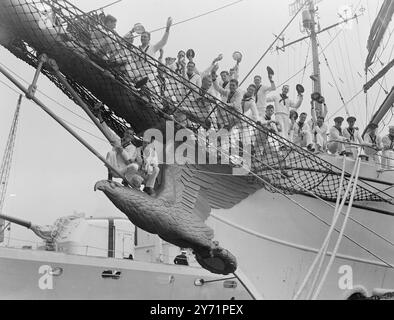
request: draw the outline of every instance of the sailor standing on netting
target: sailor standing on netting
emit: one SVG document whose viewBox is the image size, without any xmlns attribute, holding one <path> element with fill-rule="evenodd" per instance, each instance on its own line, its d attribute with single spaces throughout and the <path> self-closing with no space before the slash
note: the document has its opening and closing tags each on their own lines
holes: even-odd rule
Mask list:
<svg viewBox="0 0 394 320">
<path fill-rule="evenodd" d="M 383 147 L 383 151 L 382 164 L 383 168 L 390 170 L 394 170 L 394 126 L 390 126 L 389 129 L 389 134 L 382 139 Z"/>
<path fill-rule="evenodd" d="M 238 80 L 232 79 L 230 81 L 228 89 L 223 89 L 218 83 L 217 79 L 214 79 L 213 84 L 214 89 L 219 92 L 221 96 L 225 99 L 224 101 L 228 107 L 232 110 L 238 113 L 242 113 L 241 106 L 243 97 L 243 93 L 239 86 Z M 224 110 L 219 109 L 218 116 L 220 123 L 224 128 L 231 129 L 239 119 L 236 119 L 231 115 Z"/>
<path fill-rule="evenodd" d="M 275 109 L 273 105 L 268 105 L 265 110 L 265 114 L 262 120 L 261 119 L 261 124 L 266 127 L 269 131 L 276 132 L 274 133 L 279 134 L 280 131 L 281 133 L 282 127 L 281 129 L 280 124 L 275 118 Z"/>
<path fill-rule="evenodd" d="M 239 140 L 239 131 L 237 127 L 242 121 L 239 117 L 238 113 L 242 113 L 242 102 L 244 94 L 243 93 L 239 86 L 238 80 L 234 79 L 230 80 L 229 89 L 223 89 L 218 83 L 217 79 L 214 79 L 213 84 L 215 90 L 220 93 L 222 97 L 224 97 L 226 102 L 225 107 L 229 109 L 229 111 L 219 107 L 217 111 L 217 119 L 219 127 L 228 130 L 231 142 L 232 149 L 239 150 L 238 146 Z M 227 150 L 228 146 L 226 142 L 222 144 L 222 149 Z"/>
<path fill-rule="evenodd" d="M 248 88 L 246 93 L 244 94 L 241 105 L 242 109 L 242 114 L 256 122 L 261 121 L 257 108 L 256 104 L 255 99 L 256 86 L 252 83 Z M 241 139 L 243 146 L 244 151 L 251 153 L 251 147 L 252 141 L 253 129 L 247 122 L 243 121 L 237 126 L 240 133 Z"/>
<path fill-rule="evenodd" d="M 293 102 L 287 95 L 289 91 L 289 85 L 284 85 L 282 89 L 282 94 L 272 96 L 267 98 L 267 102 L 273 102 L 275 106 L 275 113 L 276 119 L 280 124 L 282 128 L 282 132 L 280 133 L 283 138 L 287 140 L 289 139 L 288 134 L 290 130 L 290 126 L 289 117 L 291 109 L 298 109 L 301 107 L 303 100 L 303 90 L 302 86 L 297 85 L 297 89 L 298 95 L 297 102 Z"/>
<path fill-rule="evenodd" d="M 351 116 L 347 118 L 348 126 L 349 124 L 348 128 L 344 129 L 343 132 L 344 137 L 351 143 L 353 144 L 364 145 L 364 141 L 361 136 L 359 132 L 359 129 L 355 127 L 355 124 L 357 120 L 354 116 Z M 357 146 L 349 144 L 345 146 L 346 152 L 350 154 L 350 153 L 353 154 L 353 158 L 357 158 L 357 151 L 359 147 Z"/>
<path fill-rule="evenodd" d="M 93 31 L 91 35 L 91 43 L 90 48 L 92 52 L 96 53 L 101 54 L 103 59 L 108 60 L 114 57 L 119 50 L 119 46 L 111 37 L 108 33 L 106 29 L 108 29 L 116 34 L 117 19 L 111 15 L 106 15 L 103 19 L 103 23 L 105 28 L 101 28 L 98 24 L 98 30 Z"/>
<path fill-rule="evenodd" d="M 262 78 L 259 74 L 254 77 L 254 83 L 256 87 L 255 97 L 257 109 L 261 118 L 265 117 L 265 111 L 267 104 L 267 94 L 276 90 L 276 86 L 274 81 L 273 80 L 273 72 L 271 68 L 267 68 L 268 72 L 268 77 L 271 84 L 272 85 L 268 86 L 262 85 Z"/>
<path fill-rule="evenodd" d="M 167 44 L 172 23 L 172 19 L 170 16 L 167 21 L 166 29 L 164 34 L 162 38 L 159 42 L 154 45 L 150 45 L 151 35 L 149 32 L 145 31 L 141 34 L 141 44 L 139 48 L 142 52 L 137 53 L 140 55 L 136 58 L 137 76 L 138 80 L 145 78 L 147 78 L 147 85 L 148 89 L 157 94 L 160 95 L 160 85 L 157 79 L 157 72 L 155 64 L 155 58 L 157 53 Z"/>
<path fill-rule="evenodd" d="M 367 133 L 365 134 L 364 139 L 365 144 L 371 146 L 369 147 L 365 146 L 364 150 L 365 154 L 369 157 L 369 161 L 374 163 L 380 167 L 381 161 L 380 151 L 384 150 L 383 149 L 383 146 L 382 137 L 378 135 L 377 134 L 376 132 L 378 128 L 378 124 L 370 123 L 367 129 Z"/>
</svg>

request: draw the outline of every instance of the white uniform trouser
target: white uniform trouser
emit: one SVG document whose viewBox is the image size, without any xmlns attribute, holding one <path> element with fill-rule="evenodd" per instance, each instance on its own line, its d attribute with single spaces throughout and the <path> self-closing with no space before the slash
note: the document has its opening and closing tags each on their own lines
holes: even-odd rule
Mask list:
<svg viewBox="0 0 394 320">
<path fill-rule="evenodd" d="M 138 174 L 139 166 L 137 163 L 133 163 L 128 165 L 125 163 L 121 157 L 121 155 L 114 151 L 110 151 L 107 155 L 106 159 L 113 168 L 118 170 L 121 174 L 125 176 L 127 180 L 131 180 L 132 176 L 136 174 Z M 111 170 L 112 175 L 116 178 L 120 178 L 119 175 Z"/>
<path fill-rule="evenodd" d="M 156 180 L 159 174 L 160 170 L 158 167 L 153 167 L 151 172 L 148 174 L 147 175 L 145 179 L 145 186 L 153 189 L 155 185 Z"/>
<path fill-rule="evenodd" d="M 282 113 L 278 113 L 276 114 L 275 115 L 275 120 L 279 122 L 282 129 L 282 131 L 278 134 L 284 138 L 284 139 L 289 140 L 289 135 L 290 125 L 289 114 Z"/>
<path fill-rule="evenodd" d="M 310 132 L 306 131 L 299 134 L 296 133 L 294 136 L 294 144 L 295 144 L 301 147 L 306 147 L 312 144 L 312 135 Z"/>
<path fill-rule="evenodd" d="M 110 151 L 107 155 L 107 161 L 116 169 L 123 175 L 125 176 L 128 181 L 132 181 L 133 175 L 141 175 L 141 172 L 139 171 L 140 167 L 137 163 L 134 163 L 127 165 L 125 163 L 122 159 L 121 156 L 114 151 Z M 160 171 L 160 170 L 157 166 L 153 166 L 153 168 L 151 167 L 151 171 L 146 173 L 144 177 L 146 187 L 154 188 L 155 183 Z M 119 175 L 111 170 L 111 173 L 114 178 L 120 178 Z"/>
<path fill-rule="evenodd" d="M 317 147 L 323 150 L 325 150 L 327 144 L 326 139 L 327 138 L 323 136 L 323 135 L 318 133 L 318 134 L 315 135 L 315 137 L 314 141 Z"/>
</svg>

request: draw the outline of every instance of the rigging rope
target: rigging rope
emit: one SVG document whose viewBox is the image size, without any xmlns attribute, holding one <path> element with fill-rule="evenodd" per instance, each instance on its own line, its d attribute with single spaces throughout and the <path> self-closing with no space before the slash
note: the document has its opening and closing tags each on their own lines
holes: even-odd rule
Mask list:
<svg viewBox="0 0 394 320">
<path fill-rule="evenodd" d="M 235 5 L 241 2 L 246 1 L 244 0 L 239 0 L 237 1 L 236 1 L 226 5 L 213 10 L 211 10 L 207 12 L 178 22 L 174 23 L 173 24 L 172 26 L 180 25 L 181 24 L 194 20 L 213 13 L 224 9 Z M 166 29 L 166 27 L 161 27 L 148 32 L 152 33 Z M 138 35 L 133 38 L 137 38 L 141 36 L 140 35 Z"/>
<path fill-rule="evenodd" d="M 353 203 L 355 196 L 356 189 L 360 171 L 361 164 L 361 160 L 360 156 L 361 152 L 361 148 L 358 151 L 358 156 L 356 164 L 357 169 L 356 170 L 356 175 L 354 179 L 352 195 L 349 203 L 347 212 L 344 220 L 342 226 L 341 231 L 336 243 L 334 251 L 327 266 L 320 283 L 318 286 L 316 291 L 312 298 L 315 301 L 319 295 L 326 280 L 329 272 L 330 271 L 339 249 L 347 224 L 351 211 Z"/>
<path fill-rule="evenodd" d="M 342 102 L 345 106 L 346 112 L 348 115 L 348 116 L 350 115 L 348 109 L 347 109 L 345 101 L 341 92 L 338 85 L 331 67 L 328 61 L 327 57 L 323 51 L 322 53 L 324 58 L 327 66 L 328 68 L 335 85 L 336 88 L 339 94 L 340 98 Z"/>
<path fill-rule="evenodd" d="M 346 156 L 344 156 L 340 187 L 338 190 L 338 192 L 336 204 L 333 216 L 332 224 L 336 225 L 338 219 L 341 212 L 342 212 L 342 208 L 340 205 L 340 203 L 344 186 L 343 183 L 346 170 Z M 327 241 L 325 245 L 323 244 L 324 248 L 322 254 L 321 252 L 320 262 L 316 272 L 309 292 L 307 296 L 307 301 L 311 298 L 316 284 L 320 276 L 323 265 L 328 252 L 329 245 L 329 241 Z M 344 196 L 343 194 L 343 198 L 347 198 L 346 192 Z"/>
<path fill-rule="evenodd" d="M 301 80 L 300 84 L 301 83 L 305 82 L 304 81 L 305 73 L 306 73 L 307 65 L 309 57 L 311 46 L 311 41 L 309 41 L 307 52 L 307 54 L 304 65 L 303 72 Z"/>
<path fill-rule="evenodd" d="M 300 287 L 294 297 L 294 300 L 297 300 L 303 291 L 313 273 L 314 270 L 318 262 L 320 261 L 319 267 L 316 272 L 316 275 L 319 275 L 321 266 L 325 258 L 324 254 L 328 246 L 342 209 L 343 205 L 347 198 L 349 193 L 351 184 L 349 182 L 345 193 L 342 198 L 343 185 L 346 169 L 346 157 L 344 157 L 341 178 L 341 183 L 338 192 L 336 205 L 333 216 L 333 219 L 329 230 L 318 253 L 310 267 Z M 355 173 L 356 167 L 355 165 L 349 181 L 351 181 Z M 342 203 L 340 204 L 340 199 L 343 199 Z M 316 281 L 316 277 L 314 281 Z"/>
<path fill-rule="evenodd" d="M 240 86 L 244 83 L 246 79 L 250 76 L 255 69 L 260 63 L 262 60 L 268 53 L 277 41 L 284 33 L 292 23 L 298 15 L 303 9 L 306 6 L 307 2 L 305 2 L 296 13 L 293 17 L 283 29 L 280 33 L 280 34 L 275 37 L 275 39 L 269 47 L 259 59 L 257 62 L 248 73 L 240 83 Z"/>
<path fill-rule="evenodd" d="M 101 141 L 107 143 L 107 140 L 103 139 L 100 137 L 84 129 L 65 119 L 61 117 L 58 117 L 62 120 L 71 126 Z M 16 90 L 12 88 L 4 82 L 0 80 L 0 83 L 6 86 L 11 90 L 19 95 L 21 93 Z M 66 109 L 74 114 L 76 114 L 70 110 Z"/>
<path fill-rule="evenodd" d="M 63 104 L 59 102 L 45 93 L 39 89 L 35 90 L 47 98 L 52 101 L 56 104 L 64 109 L 69 112 L 88 123 L 93 126 L 95 125 L 91 122 L 91 121 L 84 117 L 78 114 L 67 107 Z M 16 72 L 9 68 L 7 66 L 0 62 L 1 67 L 2 66 L 22 81 L 27 84 L 30 84 L 30 82 L 25 79 L 16 73 Z M 7 86 L 10 88 L 8 85 Z"/>
<path fill-rule="evenodd" d="M 322 52 L 325 52 L 328 47 L 333 43 L 343 30 L 341 29 L 331 41 L 327 44 L 325 48 L 323 48 L 321 52 L 320 51 L 319 56 L 321 56 Z M 294 78 L 302 72 L 304 71 L 304 67 L 301 69 L 300 70 L 285 81 L 281 83 L 281 84 L 277 86 L 280 87 L 285 84 L 292 80 Z M 313 60 L 312 60 L 306 65 L 309 66 L 313 63 Z"/>
</svg>

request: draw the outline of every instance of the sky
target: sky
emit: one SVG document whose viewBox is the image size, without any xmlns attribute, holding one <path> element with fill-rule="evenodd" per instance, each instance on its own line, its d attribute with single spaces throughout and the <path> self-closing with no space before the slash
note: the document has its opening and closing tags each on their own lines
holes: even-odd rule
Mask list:
<svg viewBox="0 0 394 320">
<path fill-rule="evenodd" d="M 23 100 L 10 179 L 3 213 L 25 219 L 37 224 L 52 224 L 57 218 L 77 212 L 96 217 L 122 215 L 102 194 L 93 192 L 94 183 L 107 177 L 103 164 L 38 107 L 26 99 Z M 240 73 L 241 80 L 267 49 L 291 18 L 288 6 L 292 1 L 245 0 L 232 6 L 211 14 L 173 27 L 164 55 L 175 57 L 179 50 L 193 48 L 196 53 L 197 68 L 203 71 L 220 52 L 225 56 L 220 69 L 228 69 L 233 66 L 232 53 L 239 50 L 243 55 Z M 366 45 L 370 27 L 380 8 L 383 0 L 323 0 L 318 5 L 321 28 L 339 22 L 338 12 L 343 12 L 343 8 L 365 8 L 364 15 L 347 27 L 325 51 L 330 70 L 322 56 L 321 63 L 323 93 L 329 106 L 329 115 L 334 114 L 342 105 L 339 93 L 334 84 L 336 82 L 345 101 L 350 100 L 362 87 L 365 82 L 363 67 L 367 54 Z M 166 25 L 167 17 L 171 16 L 175 23 L 235 2 L 230 0 L 152 0 L 136 1 L 124 0 L 104 11 L 117 17 L 119 34 L 124 35 L 138 22 L 143 24 L 147 30 L 153 30 Z M 59 116 L 80 129 L 75 129 L 104 156 L 110 148 L 98 130 L 88 120 L 86 115 L 45 77 L 40 76 L 37 97 Z M 270 51 L 252 74 L 266 74 L 266 66 L 271 66 L 275 71 L 275 82 L 280 85 L 304 67 L 307 56 L 310 62 L 309 41 L 304 41 L 282 52 Z M 380 86 L 376 84 L 367 97 L 362 93 L 348 105 L 350 114 L 358 116 L 358 125 L 363 128 L 376 109 L 385 100 L 384 90 L 390 91 L 394 78 L 394 73 L 392 69 Z M 4 150 L 19 93 L 4 76 L 0 75 L 1 114 L 0 119 L 0 153 Z M 35 70 L 16 58 L 0 46 L 0 62 L 30 83 L 33 78 Z M 305 86 L 307 96 L 311 94 L 310 66 L 287 83 L 291 86 L 291 95 L 295 96 L 295 85 L 300 82 Z M 301 29 L 301 17 L 299 15 L 284 34 L 284 42 L 293 41 L 305 35 Z M 379 53 L 382 62 L 387 63 L 392 54 L 393 40 L 390 36 L 394 26 L 392 22 Z M 100 0 L 75 0 L 71 2 L 84 11 L 89 11 L 113 2 Z M 10 238 L 37 240 L 32 234 L 14 225 Z M 320 45 L 325 48 L 340 30 L 336 28 L 319 36 Z M 152 33 L 152 42 L 158 42 L 164 31 Z M 309 103 L 307 99 L 301 110 L 309 113 Z M 372 67 L 376 73 L 382 66 L 379 62 Z M 385 120 L 385 124 L 394 124 L 391 115 Z M 382 134 L 387 134 L 388 129 L 382 127 Z M 245 82 L 245 86 L 251 83 L 251 78 Z M 345 115 L 345 111 L 341 109 L 339 115 Z"/>
</svg>

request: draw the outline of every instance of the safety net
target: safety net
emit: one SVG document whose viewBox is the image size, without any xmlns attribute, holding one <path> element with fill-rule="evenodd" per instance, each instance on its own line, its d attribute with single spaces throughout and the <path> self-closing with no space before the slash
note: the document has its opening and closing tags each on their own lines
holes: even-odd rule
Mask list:
<svg viewBox="0 0 394 320">
<path fill-rule="evenodd" d="M 178 129 L 187 128 L 198 134 L 226 130 L 230 133 L 228 150 L 241 149 L 240 155 L 250 154 L 251 162 L 248 167 L 249 173 L 244 177 L 252 183 L 258 183 L 271 192 L 283 192 L 289 194 L 315 195 L 325 200 L 336 201 L 341 178 L 341 170 L 318 156 L 293 144 L 240 112 L 212 96 L 206 91 L 191 83 L 181 75 L 167 67 L 132 43 L 132 37 L 122 37 L 104 26 L 103 15 L 97 12 L 85 13 L 67 1 L 27 0 L 0 0 L 0 10 L 1 44 L 19 58 L 36 68 L 40 54 L 44 53 L 56 61 L 61 72 L 83 100 L 93 111 L 96 103 L 101 101 L 106 107 L 105 119 L 108 124 L 120 136 L 126 127 L 132 127 L 137 133 L 152 128 L 164 128 L 166 121 L 173 121 Z M 360 181 L 355 196 L 355 201 L 391 201 L 388 195 L 381 193 L 366 181 Z M 60 82 L 51 68 L 47 64 L 41 71 L 70 98 L 74 100 L 73 96 Z M 348 174 L 345 179 L 345 185 L 349 178 Z M 237 162 L 230 158 L 230 163 Z"/>
</svg>

